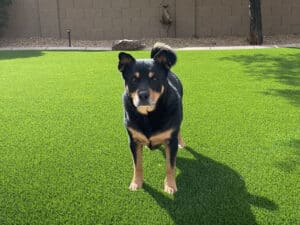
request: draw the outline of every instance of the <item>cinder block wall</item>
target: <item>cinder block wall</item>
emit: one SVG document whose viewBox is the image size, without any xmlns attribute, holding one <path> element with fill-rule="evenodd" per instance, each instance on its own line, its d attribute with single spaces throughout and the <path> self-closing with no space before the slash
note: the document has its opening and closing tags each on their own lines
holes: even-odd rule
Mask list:
<svg viewBox="0 0 300 225">
<path fill-rule="evenodd" d="M 106 0 L 59 0 L 60 10 L 60 29 L 63 37 L 65 33 L 65 29 L 71 28 L 72 30 L 73 37 L 79 39 L 89 39 L 93 40 L 98 39 L 109 39 L 132 38 L 155 37 L 174 37 L 175 26 L 171 27 L 168 33 L 165 27 L 160 23 L 161 9 L 162 11 L 161 1 L 155 0 L 114 0 L 110 1 Z M 172 16 L 174 19 L 175 13 L 175 0 L 165 1 L 169 4 L 170 12 L 173 12 Z"/>
<path fill-rule="evenodd" d="M 300 34 L 300 0 L 261 0 L 262 4 L 263 29 L 265 35 L 284 34 Z"/>
<path fill-rule="evenodd" d="M 36 36 L 45 37 L 66 38 L 66 29 L 71 29 L 73 38 L 90 40 L 132 38 L 159 37 L 196 37 L 227 36 L 231 35 L 238 36 L 247 36 L 249 31 L 248 0 L 14 0 L 10 10 L 10 20 L 5 35 L 7 37 L 32 37 Z M 300 33 L 300 0 L 262 0 L 262 6 L 263 30 L 264 35 L 275 34 L 283 34 Z M 163 3 L 169 4 L 169 9 L 173 22 L 169 30 L 160 23 Z"/>
<path fill-rule="evenodd" d="M 237 36 L 243 36 L 247 35 L 249 31 L 248 0 L 196 0 L 196 8 L 197 12 L 196 25 L 196 35 L 201 37 L 202 36 L 230 36 L 228 35 Z"/>
<path fill-rule="evenodd" d="M 5 35 L 7 37 L 30 37 L 34 36 L 62 38 L 66 38 L 66 29 L 72 29 L 72 38 L 79 39 L 87 39 L 91 40 L 104 39 L 137 38 L 150 37 L 175 37 L 175 22 L 169 29 L 160 23 L 162 12 L 162 3 L 169 3 L 169 11 L 174 21 L 175 19 L 175 0 L 81 0 L 15 0 L 10 10 L 10 20 Z"/>
</svg>

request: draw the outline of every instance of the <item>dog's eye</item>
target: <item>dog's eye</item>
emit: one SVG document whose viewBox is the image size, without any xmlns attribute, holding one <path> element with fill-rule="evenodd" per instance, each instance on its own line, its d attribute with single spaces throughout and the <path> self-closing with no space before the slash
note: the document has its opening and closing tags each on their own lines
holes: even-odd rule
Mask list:
<svg viewBox="0 0 300 225">
<path fill-rule="evenodd" d="M 156 76 L 152 76 L 151 79 L 153 81 L 157 81 L 157 77 Z"/>
<path fill-rule="evenodd" d="M 135 84 L 138 80 L 138 78 L 134 77 L 132 79 L 133 84 L 134 82 Z"/>
</svg>

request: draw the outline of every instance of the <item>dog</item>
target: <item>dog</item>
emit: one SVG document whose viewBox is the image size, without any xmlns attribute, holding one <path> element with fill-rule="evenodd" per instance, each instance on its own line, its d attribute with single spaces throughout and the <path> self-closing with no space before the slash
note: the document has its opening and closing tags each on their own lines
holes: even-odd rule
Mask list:
<svg viewBox="0 0 300 225">
<path fill-rule="evenodd" d="M 175 178 L 175 170 L 176 158 L 178 147 L 182 149 L 185 145 L 180 134 L 180 129 L 183 117 L 182 99 L 183 95 L 183 88 L 181 82 L 175 74 L 170 69 L 177 62 L 177 57 L 174 51 L 169 46 L 162 43 L 156 43 L 152 49 L 150 59 L 136 59 L 131 55 L 124 52 L 120 52 L 118 57 L 119 59 L 118 68 L 122 75 L 125 82 L 125 90 L 123 96 L 124 114 L 125 126 L 127 130 L 129 138 L 129 144 L 133 159 L 133 169 L 134 167 L 133 177 L 129 189 L 134 191 L 142 187 L 143 182 L 142 161 L 142 152 L 143 146 L 147 146 L 151 150 L 157 148 L 161 145 L 165 145 L 166 171 L 166 175 L 164 183 L 164 191 L 171 194 L 175 193 L 177 189 Z"/>
</svg>

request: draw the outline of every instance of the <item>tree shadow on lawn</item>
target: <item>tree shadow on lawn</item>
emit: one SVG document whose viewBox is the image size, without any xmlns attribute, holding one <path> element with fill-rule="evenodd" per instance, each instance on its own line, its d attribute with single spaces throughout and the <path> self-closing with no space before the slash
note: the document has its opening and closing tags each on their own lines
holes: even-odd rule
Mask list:
<svg viewBox="0 0 300 225">
<path fill-rule="evenodd" d="M 267 95 L 280 96 L 285 98 L 291 102 L 294 106 L 300 106 L 300 56 L 300 49 L 292 48 L 299 51 L 299 53 L 291 53 L 287 54 L 285 53 L 281 55 L 279 54 L 275 56 L 266 54 L 242 55 L 237 55 L 229 57 L 222 58 L 222 60 L 226 60 L 233 61 L 240 63 L 243 65 L 248 75 L 256 77 L 258 79 L 271 79 L 290 87 L 283 89 L 270 89 L 261 93 Z"/>
<path fill-rule="evenodd" d="M 294 149 L 293 150 L 292 154 L 288 156 L 282 161 L 276 162 L 275 165 L 277 168 L 287 173 L 291 173 L 295 172 L 300 165 L 300 140 L 298 139 L 294 139 L 285 145 L 288 146 L 290 148 Z"/>
<path fill-rule="evenodd" d="M 178 191 L 173 198 L 166 194 L 160 192 L 145 183 L 143 188 L 155 199 L 162 209 L 166 210 L 173 220 L 175 224 L 210 224 L 214 225 L 235 224 L 240 225 L 257 224 L 255 217 L 251 212 L 250 205 L 270 210 L 275 210 L 278 208 L 276 204 L 267 198 L 249 194 L 246 189 L 244 180 L 239 174 L 229 167 L 213 160 L 200 154 L 191 148 L 187 146 L 185 149 L 192 154 L 195 159 L 177 158 L 177 167 L 181 170 L 181 174 L 177 178 Z"/>
<path fill-rule="evenodd" d="M 11 50 L 13 51 L 8 50 L 6 51 L 0 51 L 0 61 L 2 60 L 15 59 L 20 58 L 24 58 L 37 57 L 42 56 L 45 54 L 41 51 L 37 50 L 16 50 L 18 51 Z"/>
</svg>

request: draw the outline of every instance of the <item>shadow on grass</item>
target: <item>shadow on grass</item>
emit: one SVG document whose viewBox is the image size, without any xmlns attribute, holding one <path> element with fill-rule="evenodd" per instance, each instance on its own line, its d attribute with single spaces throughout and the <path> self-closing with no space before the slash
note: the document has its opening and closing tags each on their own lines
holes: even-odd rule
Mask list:
<svg viewBox="0 0 300 225">
<path fill-rule="evenodd" d="M 15 59 L 20 58 L 24 58 L 37 57 L 42 56 L 45 54 L 41 51 L 37 50 L 24 50 L 20 51 L 0 51 L 0 61 L 2 60 Z"/>
<path fill-rule="evenodd" d="M 185 151 L 187 151 L 193 155 L 194 159 L 181 158 L 177 157 L 177 167 L 181 170 L 181 174 L 177 178 L 178 191 L 172 199 L 169 195 L 161 193 L 145 183 L 144 188 L 157 202 L 162 209 L 166 210 L 173 220 L 175 224 L 210 224 L 214 225 L 233 224 L 242 225 L 257 224 L 256 220 L 250 209 L 251 205 L 269 210 L 275 210 L 278 208 L 276 204 L 264 197 L 252 195 L 247 192 L 243 178 L 236 172 L 229 167 L 213 160 L 198 153 L 188 146 Z"/>
<path fill-rule="evenodd" d="M 300 49 L 296 48 L 291 48 L 296 51 L 294 53 L 273 55 L 265 54 L 243 55 L 239 55 L 228 57 L 222 58 L 222 60 L 234 61 L 239 63 L 243 65 L 248 75 L 255 77 L 258 79 L 270 79 L 286 85 L 288 87 L 284 89 L 270 89 L 261 93 L 267 95 L 280 96 L 285 98 L 291 102 L 294 105 L 299 107 L 300 105 Z"/>
<path fill-rule="evenodd" d="M 288 143 L 287 144 L 288 147 L 293 149 L 292 155 L 287 156 L 285 160 L 281 161 L 275 163 L 275 166 L 279 169 L 287 173 L 292 173 L 296 171 L 296 170 L 300 165 L 300 141 L 299 139 L 296 139 L 292 140 Z"/>
</svg>

